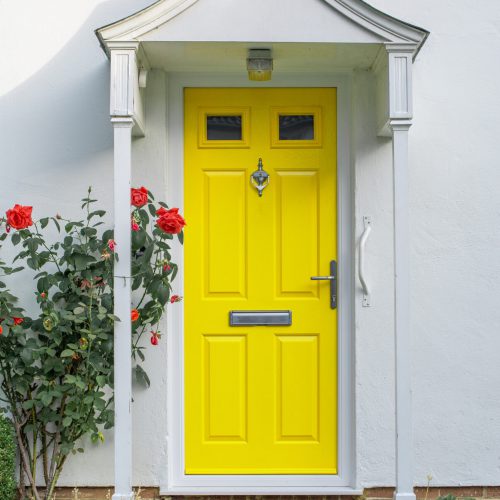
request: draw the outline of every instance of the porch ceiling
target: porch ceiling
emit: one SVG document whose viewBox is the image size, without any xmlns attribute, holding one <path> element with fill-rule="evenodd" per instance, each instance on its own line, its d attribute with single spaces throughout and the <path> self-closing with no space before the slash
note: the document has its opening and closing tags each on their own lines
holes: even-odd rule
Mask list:
<svg viewBox="0 0 500 500">
<path fill-rule="evenodd" d="M 371 67 L 382 44 L 370 43 L 357 44 L 353 43 L 261 43 L 239 42 L 189 42 L 145 41 L 141 43 L 147 62 L 151 68 L 160 69 L 171 72 L 246 72 L 246 60 L 248 49 L 262 47 L 271 48 L 274 62 L 274 74 L 285 73 L 330 73 L 355 69 L 367 69 Z"/>
</svg>

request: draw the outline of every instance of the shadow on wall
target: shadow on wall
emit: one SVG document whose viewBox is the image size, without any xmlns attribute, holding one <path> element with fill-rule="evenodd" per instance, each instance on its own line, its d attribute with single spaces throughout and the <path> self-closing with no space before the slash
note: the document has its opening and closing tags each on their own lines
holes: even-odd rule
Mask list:
<svg viewBox="0 0 500 500">
<path fill-rule="evenodd" d="M 127 16 L 151 4 L 154 0 L 108 0 L 97 6 L 66 45 L 52 59 L 30 78 L 0 98 L 2 166 L 2 176 L 35 174 L 39 175 L 43 170 L 74 168 L 97 153 L 112 148 L 113 137 L 109 119 L 109 62 L 101 48 L 94 33 L 95 29 Z"/>
</svg>

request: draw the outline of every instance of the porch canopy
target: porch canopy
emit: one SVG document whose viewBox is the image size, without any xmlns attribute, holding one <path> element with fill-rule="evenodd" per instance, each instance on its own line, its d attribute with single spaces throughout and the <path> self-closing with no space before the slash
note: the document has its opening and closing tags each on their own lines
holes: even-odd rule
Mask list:
<svg viewBox="0 0 500 500">
<path fill-rule="evenodd" d="M 116 263 L 115 312 L 123 320 L 115 324 L 115 489 L 114 500 L 132 499 L 131 345 L 130 303 L 131 296 L 130 267 L 130 228 L 129 212 L 131 177 L 131 136 L 147 134 L 147 117 L 144 113 L 143 96 L 149 69 L 162 69 L 168 72 L 197 72 L 207 74 L 245 74 L 248 49 L 271 48 L 274 62 L 273 75 L 346 73 L 356 69 L 373 70 L 377 78 L 377 129 L 374 133 L 391 136 L 393 141 L 395 346 L 396 360 L 396 498 L 413 500 L 411 407 L 410 390 L 408 204 L 408 132 L 412 122 L 412 63 L 429 32 L 382 13 L 360 0 L 199 0 L 160 0 L 144 10 L 97 30 L 96 34 L 111 63 L 110 115 L 114 129 L 115 239 L 121 248 L 120 261 Z"/>
</svg>

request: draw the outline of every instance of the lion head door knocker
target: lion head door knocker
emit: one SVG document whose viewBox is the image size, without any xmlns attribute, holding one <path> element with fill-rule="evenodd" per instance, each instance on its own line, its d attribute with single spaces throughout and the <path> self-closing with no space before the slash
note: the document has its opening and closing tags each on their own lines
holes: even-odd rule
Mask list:
<svg viewBox="0 0 500 500">
<path fill-rule="evenodd" d="M 260 198 L 264 189 L 269 184 L 270 176 L 263 168 L 262 158 L 259 158 L 258 163 L 258 170 L 254 171 L 251 175 L 250 179 L 253 186 L 257 189 Z"/>
</svg>

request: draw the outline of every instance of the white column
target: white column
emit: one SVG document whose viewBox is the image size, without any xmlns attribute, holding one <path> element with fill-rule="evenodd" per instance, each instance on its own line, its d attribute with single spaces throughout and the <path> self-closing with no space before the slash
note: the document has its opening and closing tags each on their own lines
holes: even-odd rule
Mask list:
<svg viewBox="0 0 500 500">
<path fill-rule="evenodd" d="M 407 46 L 387 46 L 388 56 L 389 88 L 389 124 L 393 139 L 393 201 L 394 223 L 394 285 L 395 307 L 394 313 L 395 333 L 395 377 L 396 463 L 396 483 L 395 500 L 415 500 L 413 485 L 413 443 L 411 393 L 411 352 L 410 327 L 409 241 L 410 227 L 409 215 L 408 146 L 408 135 L 412 117 L 412 60 L 413 50 Z"/>
<path fill-rule="evenodd" d="M 415 500 L 413 489 L 413 445 L 412 422 L 411 393 L 411 357 L 409 296 L 410 292 L 409 279 L 409 216 L 408 151 L 408 133 L 411 123 L 407 122 L 390 123 L 393 136 L 393 168 L 394 234 L 395 325 L 396 417 L 396 488 L 395 499 L 400 500 Z"/>
<path fill-rule="evenodd" d="M 115 490 L 112 500 L 130 500 L 134 498 L 132 487 L 132 419 L 131 411 L 132 395 L 131 328 L 131 238 L 130 213 L 131 163 L 131 146 L 134 109 L 134 87 L 137 77 L 137 66 L 135 58 L 136 46 L 119 46 L 111 48 L 110 114 L 114 132 L 114 238 L 119 259 L 114 268 L 114 312 L 121 320 L 115 323 L 114 332 L 114 394 L 115 416 L 114 438 L 115 454 Z"/>
<path fill-rule="evenodd" d="M 130 281 L 131 269 L 130 191 L 131 183 L 131 132 L 134 121 L 130 118 L 113 118 L 114 138 L 114 211 L 115 215 L 114 236 L 119 259 L 115 264 L 114 271 L 114 314 L 121 319 L 115 323 L 114 334 L 114 366 L 115 416 L 114 440 L 115 452 L 115 492 L 112 500 L 128 500 L 133 498 L 132 487 L 132 420 L 131 409 L 132 393 L 131 332 L 131 285 Z"/>
</svg>

